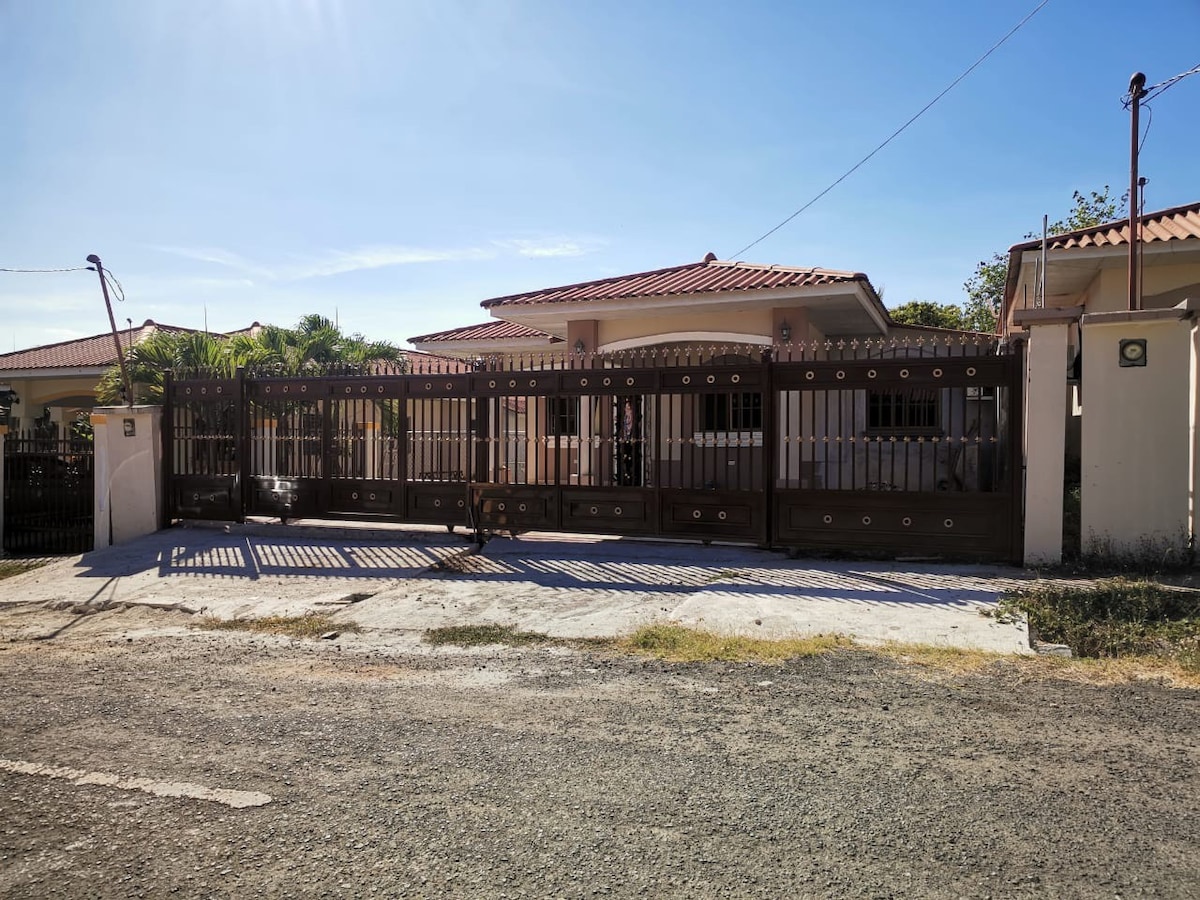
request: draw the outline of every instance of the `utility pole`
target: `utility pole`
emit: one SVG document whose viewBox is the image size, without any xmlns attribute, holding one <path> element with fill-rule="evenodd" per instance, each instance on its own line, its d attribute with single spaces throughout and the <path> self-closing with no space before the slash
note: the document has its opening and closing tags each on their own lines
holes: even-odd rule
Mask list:
<svg viewBox="0 0 1200 900">
<path fill-rule="evenodd" d="M 1141 308 L 1138 278 L 1139 227 L 1138 200 L 1139 193 L 1138 174 L 1139 136 L 1139 120 L 1140 102 L 1146 92 L 1145 87 L 1146 75 L 1137 71 L 1130 80 L 1129 89 L 1131 117 L 1130 172 L 1129 207 L 1129 260 L 1128 283 L 1128 309 L 1132 311 Z"/>
<path fill-rule="evenodd" d="M 106 307 L 118 362 L 120 369 L 127 403 L 132 408 L 134 401 L 131 384 L 124 356 L 121 347 L 102 265 L 100 258 L 95 254 L 89 254 L 86 259 L 94 268 L 98 275 Z"/>
</svg>

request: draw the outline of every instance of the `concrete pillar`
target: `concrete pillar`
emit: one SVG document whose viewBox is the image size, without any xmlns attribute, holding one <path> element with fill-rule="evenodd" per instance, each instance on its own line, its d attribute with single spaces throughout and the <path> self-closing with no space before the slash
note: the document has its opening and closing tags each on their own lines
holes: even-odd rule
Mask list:
<svg viewBox="0 0 1200 900">
<path fill-rule="evenodd" d="M 1069 323 L 1079 318 L 1082 309 L 1026 309 L 1017 313 L 1018 320 L 1029 332 L 1025 385 L 1025 459 L 1024 562 L 1028 565 L 1061 563 L 1063 549 L 1064 473 L 1069 392 L 1067 381 Z"/>
<path fill-rule="evenodd" d="M 1179 551 L 1194 527 L 1193 493 L 1196 475 L 1194 422 L 1196 413 L 1195 340 L 1192 311 L 1183 303 L 1177 308 L 1088 314 L 1083 317 L 1082 462 L 1081 509 L 1083 550 L 1089 552 L 1161 556 L 1170 550 Z M 1130 351 L 1130 343 L 1145 342 Z"/>
<path fill-rule="evenodd" d="M 161 420 L 161 407 L 138 406 L 134 407 L 107 407 L 94 409 L 91 420 L 94 427 L 95 517 L 95 549 L 123 543 L 160 529 L 163 503 Z"/>
</svg>

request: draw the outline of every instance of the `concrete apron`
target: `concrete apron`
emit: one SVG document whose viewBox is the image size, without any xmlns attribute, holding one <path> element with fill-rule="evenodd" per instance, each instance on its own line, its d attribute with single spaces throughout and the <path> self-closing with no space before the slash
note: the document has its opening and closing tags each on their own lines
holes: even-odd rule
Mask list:
<svg viewBox="0 0 1200 900">
<path fill-rule="evenodd" d="M 789 560 L 781 554 L 743 547 L 539 534 L 493 539 L 477 554 L 461 534 L 407 527 L 388 528 L 258 523 L 241 526 L 197 525 L 168 529 L 130 543 L 66 559 L 4 582 L 1 601 L 101 605 L 118 603 L 181 608 L 223 618 L 327 612 L 379 631 L 411 633 L 445 625 L 494 623 L 571 638 L 619 636 L 648 623 L 675 622 L 717 631 L 771 638 L 839 633 L 864 643 L 907 642 L 1009 653 L 1031 653 L 1025 625 L 1001 623 L 982 614 L 1007 590 L 1029 583 L 1023 570 L 999 566 Z"/>
</svg>

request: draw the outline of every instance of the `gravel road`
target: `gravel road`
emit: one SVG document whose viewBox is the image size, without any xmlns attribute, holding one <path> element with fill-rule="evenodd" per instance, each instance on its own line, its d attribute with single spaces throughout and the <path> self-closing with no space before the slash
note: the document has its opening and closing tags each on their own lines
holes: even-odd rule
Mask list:
<svg viewBox="0 0 1200 900">
<path fill-rule="evenodd" d="M 0 766 L 0 897 L 140 897 L 1200 897 L 1200 693 L 1148 684 L 1102 688 L 1059 681 L 1022 681 L 1016 673 L 973 676 L 935 674 L 851 650 L 781 665 L 680 665 L 557 649 L 430 650 L 410 635 L 351 634 L 334 641 L 297 641 L 239 633 L 187 631 L 183 614 L 147 610 L 113 611 L 72 621 L 70 614 L 27 608 L 6 610 L 0 620 Z M 267 794 L 268 804 L 240 809 L 209 800 L 147 793 L 149 781 Z M 55 777 L 14 771 L 14 762 L 67 766 Z M 80 770 L 121 777 L 118 784 L 78 784 Z"/>
</svg>

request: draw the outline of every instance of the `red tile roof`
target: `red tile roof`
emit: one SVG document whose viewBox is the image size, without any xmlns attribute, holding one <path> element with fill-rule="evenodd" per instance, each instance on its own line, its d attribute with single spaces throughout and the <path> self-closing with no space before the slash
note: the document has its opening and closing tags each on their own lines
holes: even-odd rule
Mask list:
<svg viewBox="0 0 1200 900">
<path fill-rule="evenodd" d="M 1139 238 L 1142 243 L 1151 243 L 1200 238 L 1200 202 L 1142 215 L 1139 227 Z M 1084 229 L 1048 237 L 1047 247 L 1052 250 L 1128 245 L 1129 231 L 1127 218 Z M 1014 245 L 1010 251 L 1023 251 L 1041 248 L 1040 238 Z"/>
<path fill-rule="evenodd" d="M 429 343 L 459 341 L 497 340 L 531 338 L 544 338 L 550 340 L 557 340 L 545 332 L 520 324 L 497 320 L 445 331 L 416 336 L 408 339 L 410 343 Z"/>
<path fill-rule="evenodd" d="M 117 360 L 112 334 L 108 332 L 99 335 L 45 345 L 0 355 L 0 371 L 52 368 L 91 368 L 115 365 Z M 142 325 L 131 329 L 119 329 L 118 334 L 122 348 L 126 348 L 130 343 L 137 344 L 155 332 L 190 332 L 200 330 L 189 328 L 159 324 L 147 319 Z M 236 333 L 246 333 L 251 329 L 244 329 Z"/>
<path fill-rule="evenodd" d="M 620 276 L 485 300 L 480 304 L 485 308 L 565 302 L 665 296 L 726 291 L 740 291 L 836 284 L 858 281 L 869 282 L 865 274 L 814 268 L 802 268 L 719 260 L 710 253 L 703 261 L 646 272 Z"/>
</svg>

